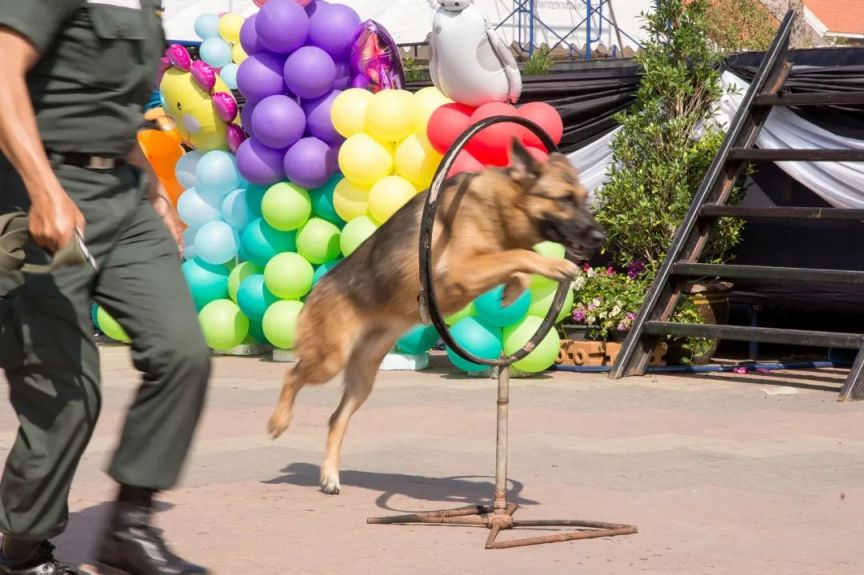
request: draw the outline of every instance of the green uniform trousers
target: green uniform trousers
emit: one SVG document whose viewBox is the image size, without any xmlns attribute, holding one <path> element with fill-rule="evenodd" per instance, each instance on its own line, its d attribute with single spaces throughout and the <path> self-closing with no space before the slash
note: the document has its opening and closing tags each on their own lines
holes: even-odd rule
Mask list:
<svg viewBox="0 0 864 575">
<path fill-rule="evenodd" d="M 99 265 L 98 272 L 90 266 L 69 267 L 44 276 L 0 273 L 0 363 L 9 382 L 10 399 L 21 423 L 0 484 L 0 532 L 26 539 L 49 539 L 63 532 L 68 518 L 67 495 L 80 458 L 90 438 L 100 411 L 100 358 L 92 337 L 91 304 L 94 299 L 119 322 L 132 340 L 131 353 L 134 366 L 143 373 L 143 382 L 130 405 L 122 435 L 107 473 L 125 485 L 160 490 L 172 487 L 178 478 L 202 410 L 210 368 L 210 352 L 202 336 L 192 300 L 182 274 L 176 244 L 145 196 L 142 173 L 129 165 L 99 172 L 52 161 L 59 180 L 86 217 L 86 243 Z M 0 213 L 29 207 L 29 200 L 16 172 L 6 163 L 0 165 Z"/>
</svg>

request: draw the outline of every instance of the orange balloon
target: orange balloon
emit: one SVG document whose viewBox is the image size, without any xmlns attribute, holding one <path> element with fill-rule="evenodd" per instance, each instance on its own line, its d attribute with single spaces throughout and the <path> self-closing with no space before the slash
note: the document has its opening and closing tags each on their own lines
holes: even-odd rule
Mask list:
<svg viewBox="0 0 864 575">
<path fill-rule="evenodd" d="M 172 202 L 176 208 L 177 201 L 183 189 L 177 181 L 175 173 L 176 164 L 184 152 L 179 134 L 175 131 L 143 130 L 138 133 L 138 140 L 144 154 Z"/>
</svg>

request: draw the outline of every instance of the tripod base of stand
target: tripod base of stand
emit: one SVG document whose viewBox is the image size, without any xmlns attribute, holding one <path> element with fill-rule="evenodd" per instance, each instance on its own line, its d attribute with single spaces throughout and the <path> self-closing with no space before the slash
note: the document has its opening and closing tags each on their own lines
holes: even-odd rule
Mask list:
<svg viewBox="0 0 864 575">
<path fill-rule="evenodd" d="M 457 525 L 488 528 L 490 532 L 485 545 L 485 549 L 501 549 L 585 539 L 608 537 L 633 534 L 637 533 L 637 527 L 631 525 L 579 520 L 518 520 L 513 517 L 518 505 L 510 504 L 504 509 L 495 509 L 490 505 L 475 505 L 454 509 L 393 516 L 368 518 L 367 524 L 428 524 Z M 573 527 L 577 530 L 534 537 L 503 541 L 496 541 L 501 530 L 516 529 L 521 527 Z"/>
</svg>

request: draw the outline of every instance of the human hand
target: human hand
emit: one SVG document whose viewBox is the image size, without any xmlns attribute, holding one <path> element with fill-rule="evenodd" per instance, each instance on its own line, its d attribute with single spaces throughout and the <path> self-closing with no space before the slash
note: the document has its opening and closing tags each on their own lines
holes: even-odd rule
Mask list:
<svg viewBox="0 0 864 575">
<path fill-rule="evenodd" d="M 52 194 L 35 194 L 31 196 L 32 200 L 31 208 L 29 212 L 29 231 L 35 243 L 48 252 L 52 254 L 56 253 L 73 241 L 77 228 L 83 236 L 85 228 L 85 218 L 77 206 L 62 189 L 61 190 Z"/>
</svg>

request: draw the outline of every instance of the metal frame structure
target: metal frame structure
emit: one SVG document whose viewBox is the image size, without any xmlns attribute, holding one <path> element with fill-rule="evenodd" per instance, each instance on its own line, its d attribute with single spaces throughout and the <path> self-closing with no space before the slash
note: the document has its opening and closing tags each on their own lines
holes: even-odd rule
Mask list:
<svg viewBox="0 0 864 575">
<path fill-rule="evenodd" d="M 427 196 L 421 222 L 420 243 L 420 281 L 419 306 L 421 318 L 425 324 L 432 323 L 445 343 L 466 361 L 498 368 L 496 460 L 495 489 L 493 504 L 479 504 L 455 509 L 367 519 L 369 524 L 435 524 L 483 527 L 490 530 L 486 543 L 486 549 L 500 549 L 556 542 L 632 534 L 637 533 L 637 528 L 631 525 L 579 520 L 517 520 L 513 517 L 518 505 L 507 501 L 507 474 L 508 454 L 510 365 L 533 351 L 553 325 L 570 288 L 570 281 L 562 281 L 559 285 L 550 309 L 537 331 L 523 347 L 512 355 L 503 355 L 498 359 L 478 358 L 461 347 L 451 335 L 438 306 L 433 279 L 432 237 L 439 197 L 443 184 L 459 153 L 473 136 L 491 125 L 507 122 L 519 124 L 535 133 L 550 151 L 558 149 L 545 131 L 532 122 L 520 118 L 497 116 L 482 120 L 469 128 L 458 139 L 445 156 L 437 171 Z M 496 541 L 501 531 L 520 527 L 573 527 L 577 530 L 506 541 Z"/>
</svg>

